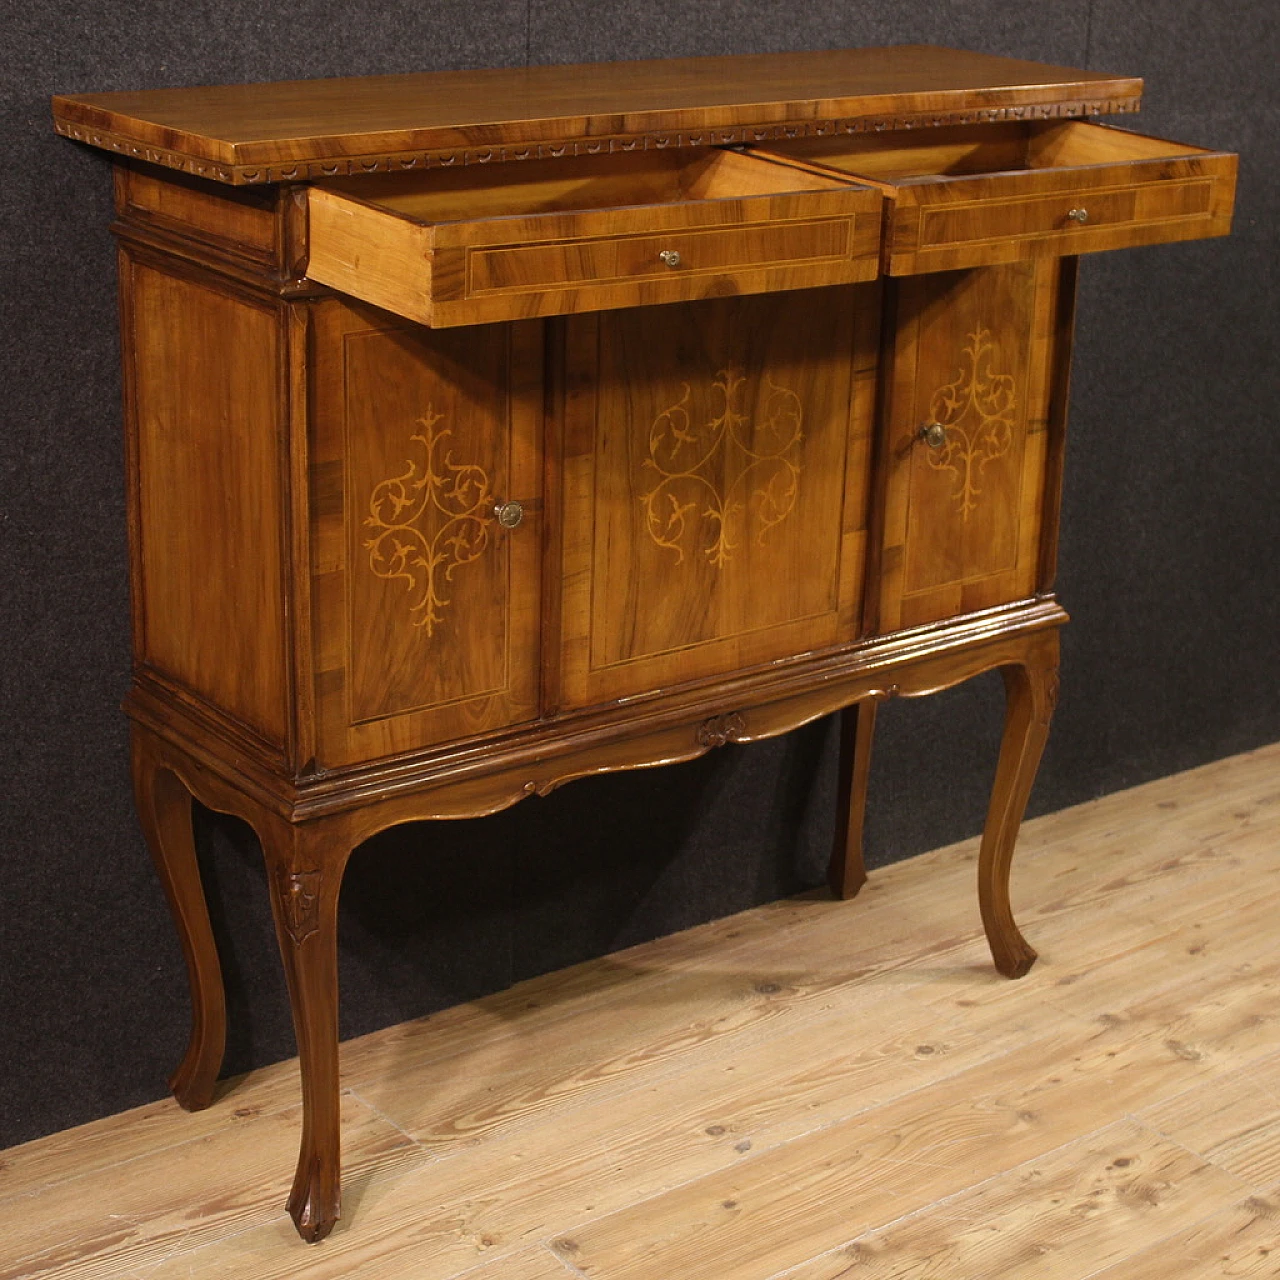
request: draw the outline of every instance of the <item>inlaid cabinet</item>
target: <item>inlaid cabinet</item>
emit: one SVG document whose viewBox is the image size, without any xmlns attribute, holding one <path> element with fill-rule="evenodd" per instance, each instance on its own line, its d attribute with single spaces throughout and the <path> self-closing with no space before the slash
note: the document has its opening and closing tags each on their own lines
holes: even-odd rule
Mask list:
<svg viewBox="0 0 1280 1280">
<path fill-rule="evenodd" d="M 923 695 L 1000 668 L 1009 700 L 977 873 L 979 908 L 997 969 L 1016 978 L 1036 959 L 1008 906 L 1011 853 L 1058 696 L 1058 632 L 1067 615 L 1053 593 L 1078 264 L 1090 252 L 1225 234 L 1232 212 L 1236 157 L 1113 127 L 1140 104 L 1141 81 L 949 50 L 917 47 L 62 96 L 53 101 L 58 132 L 115 154 L 135 658 L 128 710 L 138 815 L 177 923 L 190 974 L 194 1029 L 171 1086 L 184 1107 L 209 1104 L 224 1052 L 226 997 L 191 833 L 191 799 L 247 819 L 261 839 L 302 1066 L 303 1138 L 288 1209 L 305 1240 L 324 1238 L 340 1210 L 337 911 L 343 868 L 355 845 L 396 822 L 480 816 L 590 773 L 683 760 L 841 713 L 840 794 L 829 881 L 846 898 L 862 884 L 861 829 L 876 708 L 886 697 Z"/>
</svg>

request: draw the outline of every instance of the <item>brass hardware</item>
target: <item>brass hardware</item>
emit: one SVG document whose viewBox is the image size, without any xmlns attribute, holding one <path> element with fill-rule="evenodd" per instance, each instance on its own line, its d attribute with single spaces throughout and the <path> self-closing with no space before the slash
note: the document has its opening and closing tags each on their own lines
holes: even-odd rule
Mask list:
<svg viewBox="0 0 1280 1280">
<path fill-rule="evenodd" d="M 1077 207 L 1069 210 L 1067 214 L 1067 219 L 1083 224 L 1087 222 L 1089 218 L 1088 210 L 1082 207 Z"/>
<path fill-rule="evenodd" d="M 676 250 L 662 250 L 658 255 L 661 261 L 671 268 L 675 268 L 679 266 L 681 262 L 681 254 Z"/>
<path fill-rule="evenodd" d="M 520 525 L 524 517 L 524 507 L 517 501 L 509 501 L 496 504 L 494 508 L 494 513 L 500 526 L 505 529 L 513 529 Z"/>
<path fill-rule="evenodd" d="M 933 421 L 922 425 L 919 432 L 920 437 L 932 449 L 941 449 L 946 441 L 946 429 L 943 424 Z"/>
</svg>

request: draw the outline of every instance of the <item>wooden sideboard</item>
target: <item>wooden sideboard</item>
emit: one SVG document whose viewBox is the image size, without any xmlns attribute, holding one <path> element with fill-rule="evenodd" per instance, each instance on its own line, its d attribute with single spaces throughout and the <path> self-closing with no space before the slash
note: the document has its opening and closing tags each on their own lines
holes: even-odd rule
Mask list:
<svg viewBox="0 0 1280 1280">
<path fill-rule="evenodd" d="M 1138 107 L 1141 81 L 927 47 L 898 48 L 66 96 L 53 100 L 58 132 L 115 153 L 135 648 L 130 714 L 138 813 L 175 915 L 190 973 L 194 1030 L 171 1087 L 184 1107 L 208 1105 L 224 1051 L 224 990 L 191 836 L 191 799 L 247 819 L 261 837 L 300 1053 L 304 1110 L 301 1152 L 288 1207 L 304 1239 L 322 1239 L 340 1213 L 336 913 L 344 865 L 354 845 L 399 821 L 480 816 L 589 773 L 677 761 L 842 712 L 841 795 L 830 882 L 845 897 L 862 884 L 861 829 L 875 709 L 884 697 L 923 695 L 999 667 L 1009 704 L 977 876 L 982 917 L 998 970 L 1019 977 L 1035 960 L 1008 907 L 1010 857 L 1057 698 L 1059 605 L 1052 594 L 1078 257 L 1085 252 L 1224 234 L 1230 227 L 1236 158 L 1099 124 Z"/>
</svg>

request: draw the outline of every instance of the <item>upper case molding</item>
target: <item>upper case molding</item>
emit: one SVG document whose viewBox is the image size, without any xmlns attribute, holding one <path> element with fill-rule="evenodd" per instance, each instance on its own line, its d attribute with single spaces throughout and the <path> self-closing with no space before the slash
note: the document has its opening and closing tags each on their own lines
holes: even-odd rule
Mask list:
<svg viewBox="0 0 1280 1280">
<path fill-rule="evenodd" d="M 1004 120 L 1087 117 L 1139 109 L 1142 80 L 920 45 L 863 49 L 418 74 L 58 96 L 53 99 L 54 128 L 65 136 L 135 158 L 234 185 L 296 181 L 363 173 L 676 146 L 752 143 L 823 134 Z"/>
</svg>

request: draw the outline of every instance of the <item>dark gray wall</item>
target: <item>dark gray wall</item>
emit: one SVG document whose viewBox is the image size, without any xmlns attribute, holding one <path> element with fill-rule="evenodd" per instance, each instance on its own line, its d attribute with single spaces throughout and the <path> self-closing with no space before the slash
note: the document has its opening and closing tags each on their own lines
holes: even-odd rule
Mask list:
<svg viewBox="0 0 1280 1280">
<path fill-rule="evenodd" d="M 1280 738 L 1280 558 L 1277 299 L 1277 20 L 1274 0 L 1145 6 L 1119 0 L 1066 0 L 1029 6 L 994 2 L 686 0 L 440 0 L 352 5 L 323 0 L 108 6 L 73 0 L 59 6 L 5 5 L 0 132 L 4 423 L 0 438 L 0 598 L 5 638 L 0 749 L 0 1146 L 159 1096 L 185 1041 L 187 1001 L 178 948 L 131 811 L 120 700 L 127 677 L 126 579 L 108 160 L 51 134 L 46 99 L 54 92 L 561 61 L 928 41 L 1148 77 L 1146 130 L 1243 153 L 1236 235 L 1230 240 L 1095 256 L 1085 262 L 1059 591 L 1076 619 L 1065 638 L 1064 695 L 1032 808 L 1041 812 Z M 389 832 L 354 857 L 343 901 L 343 1031 L 349 1036 L 500 988 L 512 981 L 817 883 L 832 821 L 834 759 L 829 726 L 821 723 L 777 742 L 719 752 L 687 766 L 583 782 L 490 819 Z M 1001 717 L 999 682 L 985 677 L 967 688 L 882 713 L 869 828 L 873 861 L 890 861 L 978 830 Z M 256 846 L 244 827 L 204 815 L 198 825 L 232 993 L 231 1070 L 291 1055 L 292 1040 Z"/>
</svg>

